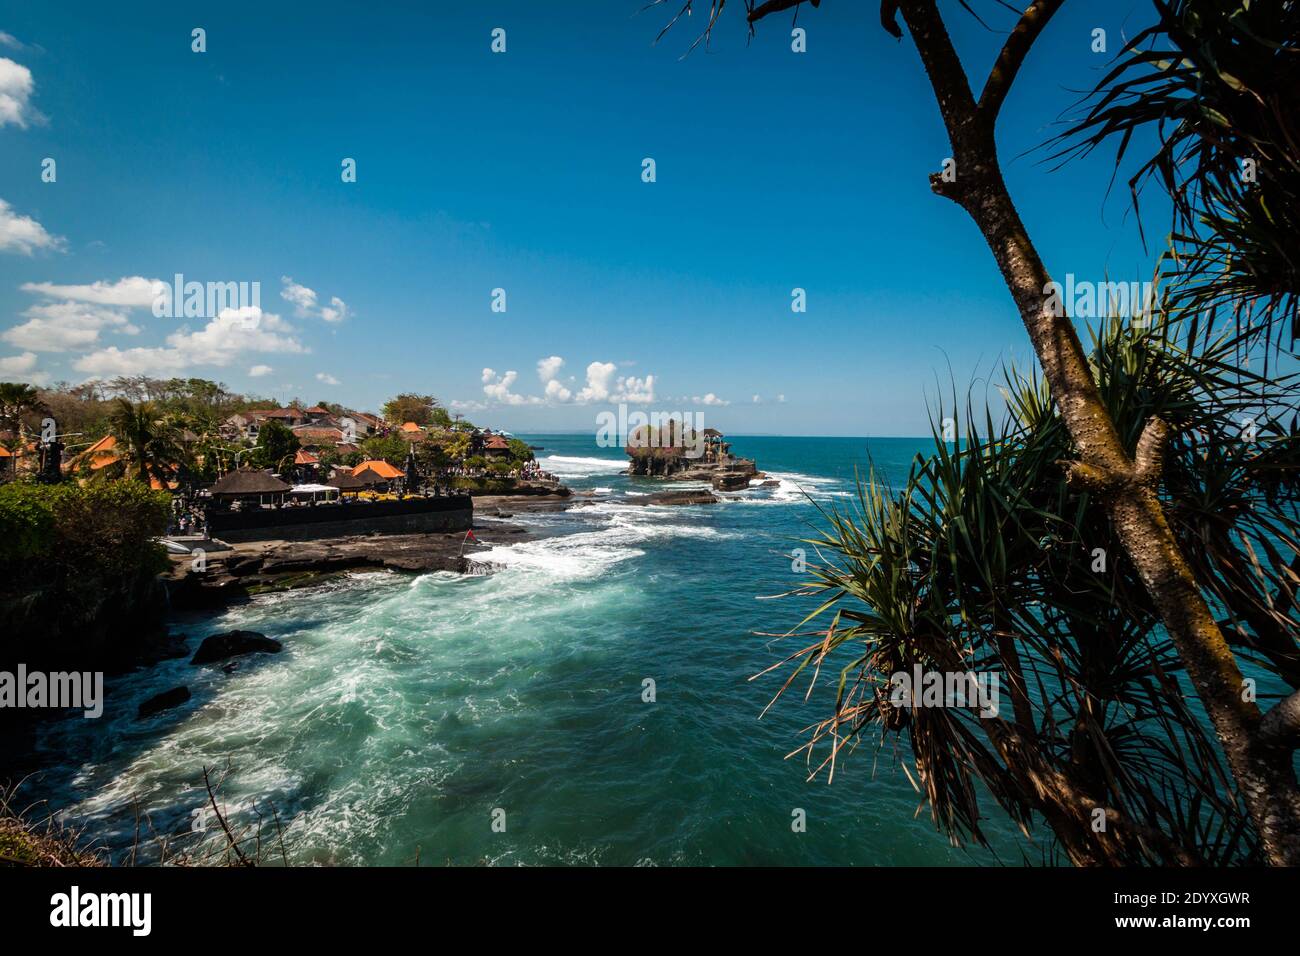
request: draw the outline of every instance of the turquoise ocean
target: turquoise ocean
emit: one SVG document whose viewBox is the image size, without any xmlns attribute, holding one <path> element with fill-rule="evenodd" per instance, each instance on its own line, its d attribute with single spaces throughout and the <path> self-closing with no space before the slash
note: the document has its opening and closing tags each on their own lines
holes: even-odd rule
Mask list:
<svg viewBox="0 0 1300 956">
<path fill-rule="evenodd" d="M 285 642 L 281 655 L 246 658 L 231 675 L 178 660 L 108 680 L 108 709 L 100 720 L 72 718 L 45 725 L 37 739 L 39 772 L 22 791 L 124 852 L 143 813 L 156 833 L 191 832 L 204 821 L 203 767 L 224 775 L 220 798 L 238 823 L 275 807 L 290 863 L 346 865 L 460 864 L 743 865 L 927 865 L 1021 863 L 1022 841 L 994 805 L 987 806 L 995 851 L 954 849 L 933 826 L 891 743 L 863 746 L 837 769 L 834 784 L 809 779 L 800 730 L 830 711 L 834 685 L 825 677 L 805 704 L 802 684 L 759 719 L 783 677 L 750 678 L 796 648 L 755 632 L 786 632 L 812 607 L 807 599 L 761 600 L 796 583 L 788 553 L 822 521 L 817 509 L 852 505 L 855 473 L 872 465 L 898 483 L 926 440 L 733 436 L 733 448 L 781 483 L 712 506 L 640 507 L 625 503 L 633 496 L 690 486 L 628 478 L 620 451 L 597 447 L 592 435 L 526 435 L 541 463 L 576 491 L 599 491 L 601 500 L 566 512 L 513 516 L 537 535 L 526 543 L 470 549 L 489 573 L 470 575 L 366 572 L 320 587 L 261 597 L 219 613 L 178 616 L 172 627 L 192 640 L 232 627 L 256 630 Z M 147 721 L 134 719 L 139 701 L 183 682 L 195 695 L 188 705 Z M 645 679 L 654 680 L 655 702 L 642 701 Z"/>
</svg>

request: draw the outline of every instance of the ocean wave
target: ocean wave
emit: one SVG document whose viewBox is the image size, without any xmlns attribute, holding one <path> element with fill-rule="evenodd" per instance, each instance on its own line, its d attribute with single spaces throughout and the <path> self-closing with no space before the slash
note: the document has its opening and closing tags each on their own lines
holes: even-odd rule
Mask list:
<svg viewBox="0 0 1300 956">
<path fill-rule="evenodd" d="M 493 568 L 542 573 L 551 578 L 566 580 L 597 577 L 618 564 L 644 554 L 642 546 L 656 540 L 681 538 L 721 540 L 738 537 L 735 532 L 723 531 L 705 525 L 680 523 L 663 511 L 612 501 L 594 503 L 582 509 L 582 515 L 605 519 L 605 524 L 593 530 L 498 546 L 473 554 L 472 562 Z"/>
<path fill-rule="evenodd" d="M 561 478 L 585 478 L 603 474 L 614 474 L 626 472 L 628 462 L 624 459 L 607 459 L 591 457 L 579 457 L 551 455 L 538 460 L 543 469 Z"/>
</svg>

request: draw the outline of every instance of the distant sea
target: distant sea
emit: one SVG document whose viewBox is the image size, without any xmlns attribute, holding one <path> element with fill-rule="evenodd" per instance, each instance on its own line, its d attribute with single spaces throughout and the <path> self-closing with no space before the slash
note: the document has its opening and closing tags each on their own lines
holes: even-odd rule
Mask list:
<svg viewBox="0 0 1300 956">
<path fill-rule="evenodd" d="M 627 478 L 621 452 L 596 447 L 592 435 L 526 435 L 543 465 L 576 491 L 599 491 L 608 499 L 563 513 L 513 516 L 541 536 L 512 546 L 468 548 L 494 572 L 482 575 L 362 573 L 320 588 L 266 596 L 217 614 L 179 616 L 172 627 L 193 640 L 232 627 L 261 631 L 286 643 L 282 655 L 243 659 L 234 674 L 191 668 L 183 659 L 108 681 L 109 712 L 98 722 L 73 718 L 47 726 L 38 741 L 47 770 L 24 788 L 120 850 L 131 843 L 137 803 L 160 833 L 191 829 L 205 802 L 202 767 L 229 768 L 220 795 L 237 819 L 250 820 L 250 800 L 284 820 L 289 861 L 302 864 L 421 864 L 918 865 L 1021 863 L 1020 844 L 994 804 L 986 803 L 997 852 L 953 849 L 931 823 L 890 742 L 880 751 L 867 743 L 838 768 L 834 783 L 807 780 L 800 730 L 832 709 L 834 677 L 826 674 L 807 704 L 802 683 L 759 720 L 783 678 L 748 679 L 797 647 L 754 632 L 785 632 L 812 608 L 807 599 L 758 600 L 785 591 L 796 581 L 787 553 L 822 520 L 817 509 L 852 505 L 855 472 L 873 464 L 897 484 L 927 440 L 734 436 L 733 453 L 752 458 L 781 485 L 713 506 L 639 507 L 625 503 L 632 496 L 687 486 Z M 170 715 L 143 723 L 133 718 L 138 701 L 181 683 L 190 684 L 195 700 Z M 641 700 L 646 678 L 654 680 L 656 702 Z M 806 832 L 791 828 L 802 809 Z"/>
</svg>

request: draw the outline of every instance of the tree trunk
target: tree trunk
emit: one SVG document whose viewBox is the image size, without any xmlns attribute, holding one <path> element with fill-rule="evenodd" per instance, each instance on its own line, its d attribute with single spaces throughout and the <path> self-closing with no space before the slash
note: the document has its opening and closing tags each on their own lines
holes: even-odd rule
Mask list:
<svg viewBox="0 0 1300 956">
<path fill-rule="evenodd" d="M 1052 309 L 1047 293 L 1050 278 L 1015 209 L 999 168 L 993 132 L 994 115 L 977 107 L 933 0 L 907 0 L 899 5 L 933 84 L 955 153 L 957 180 L 932 177 L 933 190 L 959 203 L 972 217 L 991 249 L 1024 322 L 1052 394 L 1077 449 L 1079 460 L 1069 465 L 1071 481 L 1101 496 L 1128 556 L 1153 601 L 1210 718 L 1258 834 L 1265 861 L 1281 865 L 1300 865 L 1300 802 L 1290 750 L 1260 740 L 1260 709 L 1243 697 L 1244 682 L 1232 652 L 1219 629 L 1164 516 L 1157 492 L 1166 427 L 1156 418 L 1147 424 L 1134 457 L 1127 453 L 1099 393 L 1071 318 Z"/>
</svg>

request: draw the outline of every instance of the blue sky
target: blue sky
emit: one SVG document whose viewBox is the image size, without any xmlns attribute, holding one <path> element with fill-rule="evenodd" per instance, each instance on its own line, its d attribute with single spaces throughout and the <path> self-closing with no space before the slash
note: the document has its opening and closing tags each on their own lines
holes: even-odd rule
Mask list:
<svg viewBox="0 0 1300 956">
<path fill-rule="evenodd" d="M 241 391 L 372 408 L 397 391 L 430 392 L 478 421 L 517 431 L 586 429 L 619 396 L 651 401 L 643 409 L 703 411 L 707 422 L 731 433 L 921 435 L 939 382 L 980 388 L 998 360 L 1030 358 L 1027 339 L 987 250 L 965 213 L 929 192 L 927 177 L 950 152 L 914 47 L 881 32 L 872 4 L 831 0 L 799 14 L 808 52 L 791 52 L 789 14 L 766 19 L 748 45 L 739 3 L 716 27 L 712 47 L 682 56 L 700 28 L 698 14 L 652 45 L 676 3 L 641 11 L 645 1 L 332 4 L 230 3 L 187 10 L 175 2 L 10 4 L 0 41 L 0 378 L 72 382 L 124 372 L 216 378 Z M 1099 156 L 1055 173 L 1022 151 L 1041 143 L 1122 42 L 1149 19 L 1146 0 L 1067 3 L 1031 55 L 1003 111 L 999 139 L 1008 183 L 1053 275 L 1148 280 L 1155 251 L 1143 253 L 1122 187 L 1104 204 L 1110 158 Z M 139 280 L 168 279 L 179 272 L 189 280 L 260 282 L 259 316 L 155 318 Z M 980 85 L 1012 19 L 988 1 L 989 33 L 954 3 L 942 4 L 964 59 Z M 1091 52 L 1093 28 L 1106 29 L 1110 54 Z M 791 289 L 806 289 L 807 312 L 791 312 Z M 491 30 L 506 30 L 506 53 L 491 52 Z M 655 159 L 657 182 L 641 182 L 643 157 Z M 343 158 L 356 159 L 357 182 L 341 181 Z M 206 30 L 207 52 L 191 51 L 193 28 Z M 506 312 L 491 311 L 494 288 L 506 289 Z M 56 160 L 56 182 L 41 181 L 46 157 Z"/>
</svg>

